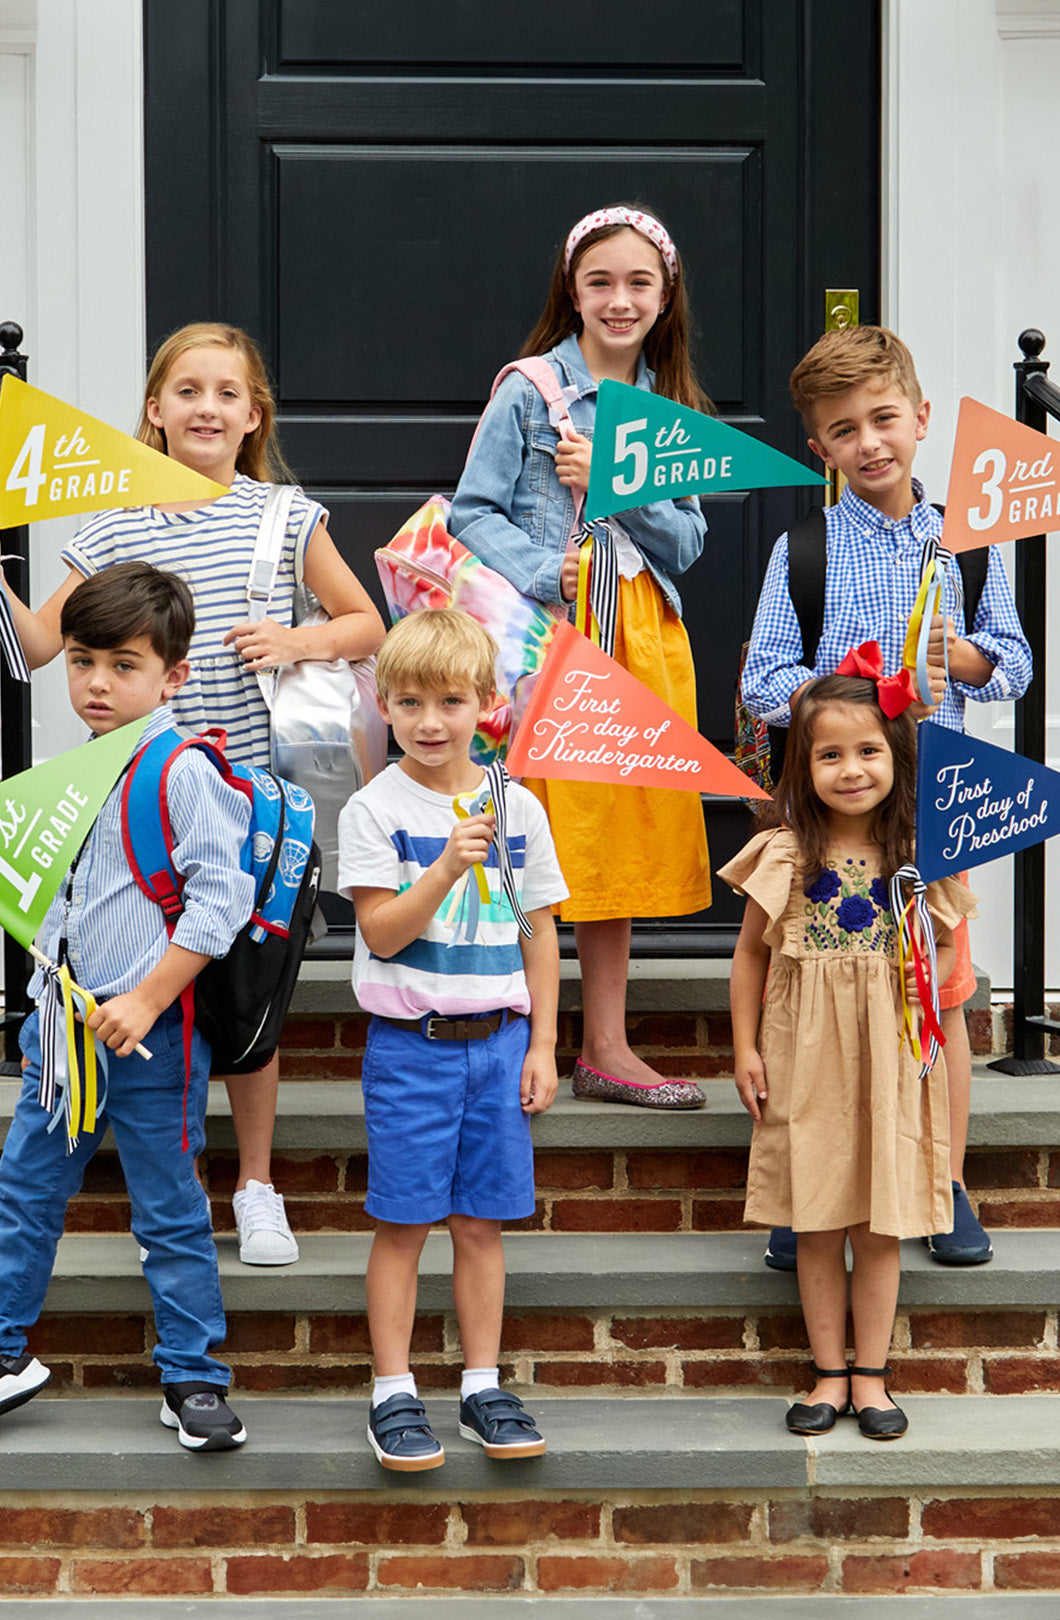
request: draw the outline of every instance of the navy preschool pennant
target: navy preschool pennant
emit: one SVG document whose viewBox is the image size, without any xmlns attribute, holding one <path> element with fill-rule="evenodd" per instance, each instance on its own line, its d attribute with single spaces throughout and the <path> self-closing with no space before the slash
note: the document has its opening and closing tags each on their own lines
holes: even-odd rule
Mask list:
<svg viewBox="0 0 1060 1620">
<path fill-rule="evenodd" d="M 916 865 L 924 881 L 931 882 L 1042 842 L 1060 832 L 1060 773 L 1027 758 L 929 721 L 918 726 Z"/>
<path fill-rule="evenodd" d="M 714 492 L 801 485 L 819 486 L 826 481 L 820 474 L 736 428 L 654 393 L 604 378 L 598 390 L 589 486 L 583 514 L 587 522 L 657 501 Z"/>
</svg>

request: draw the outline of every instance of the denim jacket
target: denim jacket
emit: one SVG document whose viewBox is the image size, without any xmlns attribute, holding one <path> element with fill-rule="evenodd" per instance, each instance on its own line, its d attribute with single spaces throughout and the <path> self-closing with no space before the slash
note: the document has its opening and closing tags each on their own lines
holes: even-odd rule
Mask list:
<svg viewBox="0 0 1060 1620">
<path fill-rule="evenodd" d="M 450 532 L 485 563 L 506 577 L 525 595 L 547 603 L 561 603 L 560 571 L 574 519 L 573 494 L 556 477 L 554 462 L 558 433 L 549 423 L 546 404 L 533 383 L 517 372 L 506 377 L 487 409 L 451 506 Z M 673 610 L 680 615 L 680 599 L 670 576 L 687 570 L 702 551 L 707 526 L 698 499 L 684 498 L 654 502 L 617 515 Z M 576 431 L 592 439 L 598 386 L 588 371 L 575 335 L 570 335 L 546 355 L 564 385 L 577 389 L 569 407 Z M 640 356 L 635 386 L 651 390 L 655 378 Z"/>
</svg>

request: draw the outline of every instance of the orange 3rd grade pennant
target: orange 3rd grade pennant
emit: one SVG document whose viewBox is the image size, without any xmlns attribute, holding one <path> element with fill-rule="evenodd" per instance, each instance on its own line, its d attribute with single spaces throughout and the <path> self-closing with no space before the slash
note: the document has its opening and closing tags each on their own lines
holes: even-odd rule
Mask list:
<svg viewBox="0 0 1060 1620">
<path fill-rule="evenodd" d="M 946 504 L 942 545 L 954 554 L 989 544 L 1060 529 L 1060 446 L 1047 436 L 968 397 L 961 401 Z"/>
<path fill-rule="evenodd" d="M 669 788 L 742 798 L 769 798 L 768 794 L 623 667 L 564 620 L 558 627 L 505 763 L 513 775 Z"/>
</svg>

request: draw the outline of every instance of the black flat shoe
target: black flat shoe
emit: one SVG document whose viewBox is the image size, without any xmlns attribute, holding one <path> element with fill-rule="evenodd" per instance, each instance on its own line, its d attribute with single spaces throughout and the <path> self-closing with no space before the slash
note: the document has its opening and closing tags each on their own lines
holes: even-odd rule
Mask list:
<svg viewBox="0 0 1060 1620">
<path fill-rule="evenodd" d="M 831 1430 L 839 1417 L 845 1415 L 850 1406 L 848 1369 L 822 1370 L 814 1365 L 813 1369 L 816 1379 L 833 1378 L 847 1380 L 847 1397 L 842 1406 L 837 1407 L 825 1402 L 809 1404 L 799 1402 L 792 1405 L 786 1414 L 786 1424 L 790 1432 L 803 1435 L 823 1434 Z"/>
<path fill-rule="evenodd" d="M 860 1432 L 868 1438 L 886 1440 L 897 1438 L 906 1432 L 908 1425 L 906 1414 L 896 1405 L 883 1409 L 868 1407 L 859 1410 L 852 1408 L 857 1419 Z M 890 1376 L 891 1368 L 868 1368 L 855 1366 L 849 1369 L 851 1375 L 886 1378 Z"/>
</svg>

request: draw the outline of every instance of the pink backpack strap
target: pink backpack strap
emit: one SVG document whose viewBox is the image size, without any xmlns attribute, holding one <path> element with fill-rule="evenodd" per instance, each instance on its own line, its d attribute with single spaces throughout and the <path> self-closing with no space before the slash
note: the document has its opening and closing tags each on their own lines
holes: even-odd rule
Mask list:
<svg viewBox="0 0 1060 1620">
<path fill-rule="evenodd" d="M 569 410 L 571 400 L 578 393 L 575 387 L 565 388 L 551 364 L 542 356 L 530 356 L 509 362 L 496 375 L 490 391 L 491 402 L 503 380 L 514 371 L 520 373 L 535 387 L 547 406 L 550 423 L 561 438 L 570 438 L 576 431 Z M 578 529 L 584 498 L 578 490 L 574 494 L 574 530 Z M 468 451 L 469 458 L 476 442 L 481 424 L 481 417 Z"/>
</svg>

